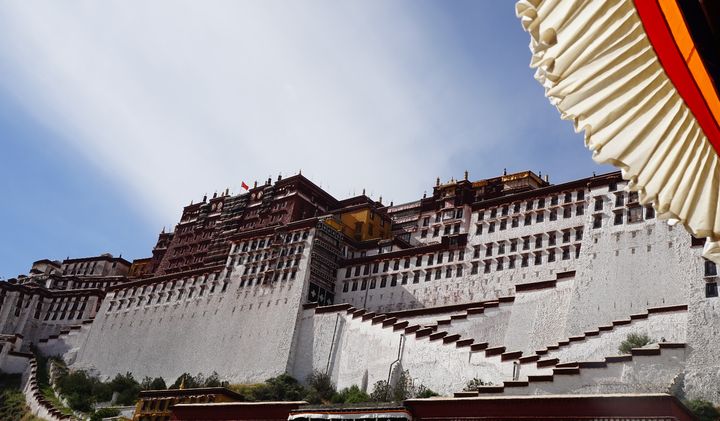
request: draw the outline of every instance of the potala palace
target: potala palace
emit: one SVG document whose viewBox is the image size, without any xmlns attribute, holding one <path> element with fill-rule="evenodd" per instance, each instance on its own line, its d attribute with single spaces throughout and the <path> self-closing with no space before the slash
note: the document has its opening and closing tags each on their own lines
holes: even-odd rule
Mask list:
<svg viewBox="0 0 720 421">
<path fill-rule="evenodd" d="M 240 195 L 220 194 L 185 207 L 174 231 L 160 233 L 151 257 L 130 262 L 110 255 L 34 262 L 28 274 L 0 283 L 0 370 L 18 373 L 29 369 L 30 350 L 61 357 L 74 369 L 89 369 L 104 377 L 126 372 L 174 379 L 184 372 L 216 373 L 234 383 L 256 383 L 285 372 L 301 380 L 314 371 L 328 372 L 339 388 L 356 384 L 365 389 L 406 369 L 415 380 L 446 396 L 489 395 L 669 392 L 720 402 L 720 330 L 716 266 L 701 257 L 703 243 L 657 217 L 651 205 L 641 204 L 617 172 L 555 185 L 529 171 L 476 181 L 465 177 L 443 183 L 438 178 L 431 193 L 412 203 L 386 205 L 364 195 L 338 200 L 300 174 L 259 183 Z M 643 333 L 655 340 L 653 344 L 619 356 L 618 345 L 631 333 Z M 475 392 L 460 392 L 473 377 L 490 384 Z"/>
</svg>

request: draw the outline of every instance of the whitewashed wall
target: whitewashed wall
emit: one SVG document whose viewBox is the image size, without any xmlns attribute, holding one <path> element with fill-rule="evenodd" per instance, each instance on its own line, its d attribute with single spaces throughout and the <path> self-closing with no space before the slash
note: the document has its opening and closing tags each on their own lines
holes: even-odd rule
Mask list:
<svg viewBox="0 0 720 421">
<path fill-rule="evenodd" d="M 343 311 L 339 313 L 325 313 L 310 317 L 309 313 L 303 317 L 305 338 L 312 328 L 315 332 L 311 341 L 301 341 L 301 347 L 296 355 L 304 357 L 296 360 L 293 375 L 299 378 L 305 378 L 313 369 L 325 372 L 329 355 L 331 355 L 330 370 L 333 380 L 339 389 L 355 385 L 366 388 L 369 394 L 376 381 L 387 380 L 391 365 L 397 358 L 403 334 L 403 330 L 395 331 L 390 327 L 382 328 L 380 324 L 372 325 L 370 321 L 363 321 L 359 317 L 354 319 Z M 406 335 L 401 354 L 401 360 L 397 369 L 408 370 L 416 384 L 423 384 L 439 393 L 448 395 L 463 388 L 470 379 L 478 377 L 499 383 L 508 376 L 502 372 L 498 357 L 492 360 L 485 360 L 480 352 L 471 354 L 469 348 L 457 348 L 453 345 L 443 345 L 442 340 L 430 341 L 427 337 L 416 339 L 414 335 Z M 329 345 L 338 314 L 341 320 L 337 333 L 335 346 L 338 351 L 330 353 Z"/>
<path fill-rule="evenodd" d="M 527 354 L 539 349 L 548 344 L 556 342 L 561 339 L 562 332 L 567 319 L 570 298 L 575 280 L 571 279 L 557 281 L 556 287 L 518 293 L 516 296 L 504 343 L 508 351 L 522 351 Z"/>
<path fill-rule="evenodd" d="M 513 360 L 501 361 L 500 355 L 487 357 L 484 352 L 470 352 L 470 347 L 456 348 L 454 344 L 443 344 L 442 340 L 430 341 L 428 337 L 416 338 L 414 334 L 405 335 L 404 345 L 400 348 L 404 330 L 393 331 L 392 327 L 383 328 L 381 323 L 372 324 L 370 320 L 363 321 L 361 317 L 353 318 L 344 311 L 315 314 L 313 310 L 305 310 L 302 319 L 301 338 L 291 374 L 302 380 L 315 370 L 328 373 L 339 388 L 357 385 L 370 393 L 375 382 L 388 379 L 391 366 L 401 348 L 401 361 L 397 369 L 408 369 L 416 385 L 422 384 L 442 394 L 449 395 L 462 389 L 471 378 L 478 378 L 498 385 L 512 378 Z M 613 363 L 602 369 L 583 369 L 581 375 L 555 376 L 553 384 L 532 384 L 524 388 L 506 388 L 504 393 L 597 393 L 656 392 L 668 389 L 678 374 L 682 372 L 687 351 L 683 349 L 663 349 L 661 356 L 634 356 L 633 361 Z M 617 327 L 617 331 L 605 333 L 606 337 L 596 337 L 571 344 L 542 358 L 559 358 L 563 361 L 602 361 L 604 357 L 617 354 L 617 347 L 629 331 L 644 332 L 655 335 L 673 331 L 672 327 L 686 323 L 687 312 L 680 311 L 652 315 L 647 319 L 637 320 L 635 325 Z M 552 374 L 553 367 L 538 368 L 533 364 L 523 364 L 520 380 L 527 379 L 527 375 Z M 665 339 L 681 342 L 684 338 L 679 336 Z"/>
<path fill-rule="evenodd" d="M 699 250 L 690 247 L 690 237 L 682 227 L 671 227 L 662 221 L 653 220 L 617 227 L 612 226 L 589 233 L 583 264 L 578 266 L 565 335 L 572 336 L 635 313 L 640 313 L 651 307 L 687 304 L 689 284 L 694 277 Z"/>
<path fill-rule="evenodd" d="M 72 368 L 92 369 L 107 377 L 130 371 L 138 378 L 146 376 L 160 376 L 171 382 L 184 372 L 209 374 L 215 370 L 227 381 L 246 383 L 260 382 L 288 371 L 302 302 L 307 295 L 309 247 L 305 247 L 296 279 L 261 285 L 239 287 L 241 271 L 232 272 L 226 292 L 221 292 L 224 274 L 220 275 L 219 284 L 213 293 L 183 299 L 108 312 L 109 304 L 114 297 L 108 295 L 91 327 L 86 343 L 79 351 Z"/>
<path fill-rule="evenodd" d="M 457 320 L 453 320 L 450 325 L 441 325 L 438 329 L 447 331 L 451 334 L 459 334 L 464 338 L 470 338 L 475 340 L 475 343 L 487 342 L 490 347 L 497 346 L 503 346 L 505 343 L 505 338 L 508 332 L 508 325 L 512 316 L 512 312 L 514 308 L 513 303 L 502 303 L 498 306 L 485 308 L 482 314 L 469 314 L 466 319 Z"/>
<path fill-rule="evenodd" d="M 490 209 L 472 212 L 469 207 L 464 210 L 460 233 L 468 232 L 468 243 L 464 250 L 464 260 L 458 261 L 456 252 L 454 261 L 449 263 L 446 251 L 442 264 L 437 264 L 437 251 L 433 265 L 427 265 L 427 255 L 423 255 L 422 265 L 417 266 L 415 256 L 410 257 L 410 266 L 407 270 L 401 263 L 399 270 L 394 270 L 392 263 L 388 272 L 382 272 L 382 263 L 378 274 L 354 276 L 346 277 L 345 267 L 338 271 L 336 290 L 337 302 L 347 302 L 358 308 L 386 312 L 410 308 L 439 306 L 476 301 L 492 300 L 502 296 L 514 295 L 514 284 L 554 279 L 557 273 L 574 270 L 578 263 L 575 254 L 575 247 L 584 242 L 576 240 L 574 229 L 580 227 L 587 236 L 591 222 L 591 205 L 589 191 L 585 189 L 585 199 L 577 201 L 577 189 L 573 189 L 572 216 L 565 219 L 562 214 L 563 198 L 560 203 L 558 219 L 552 222 L 549 217 L 550 196 L 545 197 L 547 205 L 543 210 L 545 217 L 542 222 L 537 222 L 534 215 L 531 225 L 524 225 L 523 212 L 515 214 L 511 211 L 503 218 L 499 210 L 496 218 L 490 218 Z M 411 273 L 409 284 L 392 287 L 381 288 L 343 292 L 343 283 L 350 280 L 374 277 L 379 281 L 379 276 L 407 273 Z M 522 267 L 518 257 L 515 268 L 509 269 L 507 256 L 546 250 L 551 247 L 557 248 L 556 260 L 550 263 L 545 254 L 541 265 L 535 265 L 531 256 L 528 267 Z M 509 242 L 504 253 L 498 254 L 497 243 L 534 235 L 543 235 L 542 248 L 536 248 L 534 239 L 526 251 L 519 242 L 517 252 L 510 252 Z M 498 270 L 494 262 L 490 273 L 484 273 L 484 260 L 495 260 L 499 256 L 505 259 L 504 269 Z M 519 227 L 512 228 L 509 221 L 506 230 L 499 230 L 500 219 L 514 217 L 520 218 Z M 453 277 L 445 278 L 445 269 L 449 266 L 454 268 L 459 264 L 463 265 L 463 276 L 457 276 L 453 268 Z M 426 282 L 424 275 L 428 269 L 433 271 L 442 267 L 443 274 L 440 279 L 435 279 L 434 272 L 431 281 Z M 573 229 L 570 241 L 566 243 L 562 241 L 561 230 Z M 422 270 L 422 275 L 418 284 L 411 283 L 413 270 Z M 554 231 L 558 234 L 555 246 L 550 246 L 547 234 Z M 563 260 L 560 249 L 567 246 L 571 251 L 569 260 Z M 491 256 L 485 256 L 485 245 L 489 243 L 494 243 L 495 247 Z M 480 264 L 478 274 L 471 274 L 472 262 Z M 576 207 L 584 204 L 584 215 L 577 215 Z M 439 242 L 440 237 L 424 239 L 424 243 Z M 489 222 L 495 222 L 497 228 L 491 233 L 488 229 Z M 477 234 L 477 225 L 483 225 L 483 233 Z M 475 257 L 475 248 L 481 249 L 479 256 Z M 524 213 L 526 200 L 521 206 Z M 539 211 L 533 208 L 533 215 Z M 481 219 L 480 212 L 485 212 Z M 422 225 L 422 217 L 418 223 Z"/>
<path fill-rule="evenodd" d="M 80 329 L 71 329 L 69 332 L 61 334 L 38 343 L 37 348 L 42 355 L 49 356 L 55 356 L 62 357 L 69 365 L 75 362 L 78 352 L 86 345 L 91 327 L 91 323 L 85 323 L 80 326 Z"/>
<path fill-rule="evenodd" d="M 435 279 L 433 274 L 431 281 L 426 282 L 423 273 L 418 284 L 412 284 L 412 274 L 408 284 L 391 287 L 379 288 L 379 275 L 375 275 L 378 287 L 372 289 L 342 292 L 341 286 L 344 278 L 338 281 L 336 289 L 337 302 L 347 302 L 358 308 L 365 308 L 371 311 L 388 312 L 411 308 L 431 307 L 478 301 L 494 300 L 500 297 L 514 295 L 514 284 L 541 281 L 553 279 L 557 273 L 574 270 L 576 263 L 573 252 L 570 260 L 551 262 L 536 266 L 531 262 L 528 268 L 507 269 L 507 261 L 504 270 L 500 271 L 495 270 L 495 264 L 490 274 L 483 273 L 484 253 L 477 259 L 472 258 L 474 251 L 470 245 L 465 250 L 465 261 L 448 263 L 446 258 L 444 264 L 431 266 L 433 271 L 440 266 L 443 272 L 441 279 Z M 409 269 L 387 272 L 389 277 L 394 273 L 411 272 L 416 269 L 414 263 Z M 453 267 L 453 276 L 449 278 L 444 277 L 447 265 Z M 471 274 L 472 262 L 479 262 L 479 273 Z M 456 268 L 461 263 L 463 267 L 463 276 L 456 276 Z M 338 273 L 345 273 L 342 269 Z M 410 260 L 415 261 L 414 257 Z"/>
<path fill-rule="evenodd" d="M 65 301 L 51 305 L 51 298 L 44 297 L 39 318 L 35 318 L 36 310 L 40 297 L 37 293 L 32 295 L 24 294 L 22 309 L 17 317 L 15 313 L 16 305 L 20 295 L 19 291 L 9 291 L 0 309 L 0 333 L 9 334 L 20 334 L 24 336 L 25 350 L 31 344 L 36 344 L 41 340 L 53 335 L 58 335 L 62 330 L 81 323 L 85 320 L 94 316 L 99 298 L 98 296 L 87 296 L 88 300 L 82 313 L 70 311 L 75 301 L 81 302 L 85 297 L 61 297 Z M 53 320 L 49 317 L 45 320 L 46 315 L 55 313 L 59 317 L 61 312 L 60 308 L 67 304 L 66 318 Z M 74 317 L 69 317 L 72 312 Z"/>
<path fill-rule="evenodd" d="M 340 348 L 336 345 L 339 341 L 343 332 L 346 328 L 347 321 L 343 314 L 345 311 L 326 313 L 316 315 L 314 309 L 309 309 L 302 312 L 298 338 L 297 347 L 292 364 L 291 373 L 297 379 L 303 381 L 315 371 L 326 372 L 331 368 L 336 379 L 338 365 L 332 363 L 340 358 Z"/>
<path fill-rule="evenodd" d="M 709 400 L 716 403 L 720 402 L 720 389 L 718 385 L 720 381 L 720 297 L 705 298 L 705 286 L 706 282 L 703 278 L 704 273 L 702 269 L 703 260 L 697 257 L 695 261 L 699 269 L 695 271 L 693 280 L 690 284 L 689 293 L 689 310 L 687 328 L 687 341 L 690 351 L 683 383 L 685 393 L 689 399 L 699 398 Z M 718 277 L 711 277 L 707 280 L 717 282 Z"/>
<path fill-rule="evenodd" d="M 666 342 L 677 343 L 685 343 L 688 311 L 675 311 L 666 313 L 650 314 L 647 319 L 633 320 L 630 324 L 617 326 L 608 331 L 602 331 L 596 336 L 588 336 L 585 340 L 573 342 L 556 350 L 550 350 L 547 354 L 543 355 L 543 359 L 558 358 L 560 362 L 601 361 L 607 356 L 619 355 L 618 347 L 632 333 L 648 335 L 654 342 L 659 342 L 664 338 Z"/>
</svg>

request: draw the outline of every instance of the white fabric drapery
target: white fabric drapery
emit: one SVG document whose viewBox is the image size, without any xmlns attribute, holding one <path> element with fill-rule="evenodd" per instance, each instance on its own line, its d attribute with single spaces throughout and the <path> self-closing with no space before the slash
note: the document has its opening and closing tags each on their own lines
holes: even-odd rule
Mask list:
<svg viewBox="0 0 720 421">
<path fill-rule="evenodd" d="M 718 199 L 720 188 L 720 171 L 717 154 L 662 67 L 646 35 L 632 0 L 522 0 L 516 3 L 516 13 L 526 31 L 530 34 L 531 66 L 536 69 L 535 78 L 544 86 L 546 95 L 559 110 L 562 118 L 573 122 L 576 132 L 584 131 L 585 142 L 596 162 L 611 164 L 621 169 L 623 177 L 629 181 L 629 190 L 638 191 L 641 204 L 653 203 L 660 217 L 681 223 L 696 237 L 707 237 L 703 256 L 720 264 L 720 213 Z"/>
</svg>

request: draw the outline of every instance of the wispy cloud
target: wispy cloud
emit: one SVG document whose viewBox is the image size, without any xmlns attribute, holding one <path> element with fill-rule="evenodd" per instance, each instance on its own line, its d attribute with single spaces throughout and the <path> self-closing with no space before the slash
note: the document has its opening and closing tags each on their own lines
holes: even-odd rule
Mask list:
<svg viewBox="0 0 720 421">
<path fill-rule="evenodd" d="M 125 186 L 127 195 L 151 211 L 154 221 L 172 222 L 181 205 L 213 189 L 239 189 L 240 182 L 296 173 L 299 169 L 340 198 L 363 189 L 397 202 L 415 199 L 437 176 L 461 175 L 455 156 L 466 164 L 473 155 L 478 167 L 495 160 L 477 152 L 517 136 L 521 129 L 511 111 L 516 97 L 503 101 L 496 81 L 480 77 L 472 80 L 473 89 L 465 89 L 469 58 L 463 47 L 447 42 L 454 36 L 451 24 L 438 19 L 429 28 L 427 4 L 413 8 L 402 2 L 353 2 L 335 1 L 281 2 L 264 0 L 255 2 L 124 2 L 6 2 L 0 8 L 0 81 L 43 122 L 59 132 L 78 153 Z"/>
</svg>

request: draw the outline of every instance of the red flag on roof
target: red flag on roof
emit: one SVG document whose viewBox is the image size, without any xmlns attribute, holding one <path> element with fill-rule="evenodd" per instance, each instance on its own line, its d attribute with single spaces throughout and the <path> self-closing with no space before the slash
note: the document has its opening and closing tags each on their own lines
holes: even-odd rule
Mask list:
<svg viewBox="0 0 720 421">
<path fill-rule="evenodd" d="M 241 183 L 241 187 L 247 191 L 248 189 L 249 191 L 249 187 L 244 181 Z"/>
</svg>

